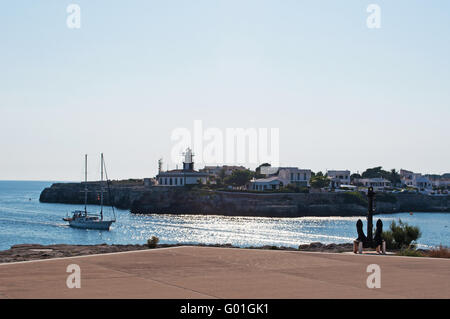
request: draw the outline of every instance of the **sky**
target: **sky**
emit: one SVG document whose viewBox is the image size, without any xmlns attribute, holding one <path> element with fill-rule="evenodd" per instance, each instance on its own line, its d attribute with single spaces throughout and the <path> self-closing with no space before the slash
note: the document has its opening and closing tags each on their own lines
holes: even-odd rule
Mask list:
<svg viewBox="0 0 450 319">
<path fill-rule="evenodd" d="M 156 175 L 158 158 L 163 158 L 163 169 L 172 169 L 181 164 L 173 160 L 171 154 L 176 143 L 171 137 L 176 128 L 185 128 L 192 131 L 196 120 L 202 121 L 203 128 L 217 128 L 224 131 L 228 128 L 279 128 L 279 161 L 281 166 L 294 166 L 313 170 L 342 169 L 363 172 L 367 167 L 404 168 L 417 172 L 442 174 L 450 170 L 450 2 L 411 0 L 382 1 L 346 0 L 276 0 L 110 1 L 93 0 L 51 1 L 0 1 L 0 180 L 83 180 L 84 154 L 89 154 L 89 179 L 99 179 L 100 153 L 104 153 L 109 175 L 113 179 L 152 177 Z M 73 3 L 80 6 L 80 29 L 67 27 L 67 6 Z M 368 5 L 374 3 L 380 7 L 380 28 L 367 28 Z M 195 163 L 197 169 L 206 163 Z"/>
</svg>

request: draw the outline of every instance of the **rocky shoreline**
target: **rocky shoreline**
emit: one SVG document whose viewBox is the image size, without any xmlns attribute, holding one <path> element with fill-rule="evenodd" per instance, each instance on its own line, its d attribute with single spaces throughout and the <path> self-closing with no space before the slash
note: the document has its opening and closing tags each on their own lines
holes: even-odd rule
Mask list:
<svg viewBox="0 0 450 319">
<path fill-rule="evenodd" d="M 94 245 L 73 245 L 59 244 L 51 245 L 29 244 L 13 245 L 9 250 L 0 251 L 0 263 L 5 263 L 26 261 L 66 257 L 70 257 L 87 255 L 113 253 L 118 252 L 142 250 L 181 246 L 188 246 L 184 244 L 159 244 L 154 248 L 150 248 L 146 245 L 141 245 L 137 244 L 131 245 L 110 245 L 106 244 Z M 240 247 L 229 244 L 214 244 L 210 245 L 204 244 L 198 244 L 193 246 L 208 247 L 235 248 L 252 249 L 268 249 L 273 250 L 302 251 L 327 252 L 347 252 L 352 251 L 352 243 L 340 244 L 332 244 L 312 243 L 310 244 L 300 245 L 298 249 L 292 247 L 276 246 L 244 247 Z"/>
<path fill-rule="evenodd" d="M 282 217 L 327 216 L 364 216 L 367 212 L 367 200 L 365 195 L 356 192 L 346 193 L 335 192 L 313 193 L 297 193 L 241 192 L 205 189 L 200 187 L 156 187 L 116 182 L 111 185 L 111 192 L 105 195 L 105 202 L 113 204 L 116 208 L 127 209 L 136 214 L 193 214 L 239 216 Z M 402 194 L 381 193 L 376 195 L 376 206 L 375 213 L 424 212 L 450 212 L 450 196 L 433 196 L 408 193 Z M 84 200 L 83 190 L 85 183 L 56 183 L 41 192 L 40 201 L 46 203 L 82 204 Z M 96 182 L 89 182 L 88 204 L 99 204 L 100 185 Z"/>
</svg>

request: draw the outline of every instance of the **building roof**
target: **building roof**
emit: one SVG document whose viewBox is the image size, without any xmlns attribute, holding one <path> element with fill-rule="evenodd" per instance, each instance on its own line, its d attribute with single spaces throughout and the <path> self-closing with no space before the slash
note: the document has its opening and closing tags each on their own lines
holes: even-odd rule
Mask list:
<svg viewBox="0 0 450 319">
<path fill-rule="evenodd" d="M 254 179 L 250 181 L 253 183 L 268 183 L 276 181 L 283 181 L 280 177 L 276 176 L 272 176 L 272 177 L 258 179 Z"/>
<path fill-rule="evenodd" d="M 389 182 L 390 184 L 390 181 L 386 179 L 378 177 L 376 178 L 365 178 L 359 179 L 359 181 L 363 181 L 378 182 Z"/>
<path fill-rule="evenodd" d="M 423 176 L 420 176 L 416 178 L 415 181 L 418 182 L 423 182 L 428 183 L 430 182 L 430 178 L 429 180 L 428 178 Z"/>
<path fill-rule="evenodd" d="M 268 172 L 265 172 L 261 171 L 261 173 L 268 175 L 276 175 L 281 173 L 279 172 L 283 170 L 299 172 L 303 173 L 310 172 L 311 172 L 311 169 L 303 169 L 296 167 L 267 167 Z"/>
<path fill-rule="evenodd" d="M 328 175 L 329 174 L 331 173 L 342 174 L 350 174 L 350 171 L 348 170 L 327 170 Z"/>
<path fill-rule="evenodd" d="M 311 169 L 308 169 L 296 167 L 278 167 L 278 170 L 284 169 L 289 170 L 294 170 L 307 171 L 311 171 Z"/>
<path fill-rule="evenodd" d="M 220 166 L 219 165 L 215 166 L 203 166 L 205 167 L 201 170 L 209 169 L 207 170 L 225 169 L 246 169 L 246 167 L 242 166 L 224 165 Z"/>
<path fill-rule="evenodd" d="M 208 176 L 208 174 L 206 173 L 201 172 L 193 170 L 186 170 L 180 169 L 176 169 L 174 170 L 164 171 L 159 173 L 157 176 L 157 177 L 166 176 L 182 176 L 186 175 L 193 176 Z"/>
</svg>

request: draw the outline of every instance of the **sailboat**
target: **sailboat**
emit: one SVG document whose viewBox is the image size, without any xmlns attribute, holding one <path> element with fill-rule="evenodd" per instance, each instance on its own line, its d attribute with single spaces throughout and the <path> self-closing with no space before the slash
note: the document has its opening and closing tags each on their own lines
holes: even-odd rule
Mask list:
<svg viewBox="0 0 450 319">
<path fill-rule="evenodd" d="M 105 170 L 108 191 L 109 199 L 111 199 L 111 197 L 109 185 L 109 181 L 107 176 L 106 167 L 104 162 L 103 153 L 101 155 L 101 178 L 100 187 L 101 191 L 100 200 L 101 203 L 100 214 L 94 214 L 88 213 L 87 208 L 87 155 L 85 155 L 85 177 L 84 200 L 84 211 L 78 210 L 72 212 L 72 217 L 67 217 L 63 218 L 64 221 L 68 221 L 70 226 L 76 228 L 88 229 L 109 230 L 112 223 L 116 221 L 114 208 L 111 204 L 111 206 L 114 216 L 114 218 L 110 220 L 105 220 L 103 214 L 103 191 L 104 193 L 103 184 L 103 173 Z"/>
</svg>

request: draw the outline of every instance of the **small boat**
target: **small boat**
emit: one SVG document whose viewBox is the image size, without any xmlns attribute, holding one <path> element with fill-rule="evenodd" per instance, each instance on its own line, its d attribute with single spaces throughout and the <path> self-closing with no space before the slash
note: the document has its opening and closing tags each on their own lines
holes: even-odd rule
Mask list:
<svg viewBox="0 0 450 319">
<path fill-rule="evenodd" d="M 84 207 L 84 211 L 78 210 L 72 212 L 72 216 L 63 218 L 63 220 L 69 222 L 69 226 L 76 228 L 89 229 L 105 230 L 109 230 L 112 223 L 116 221 L 114 208 L 111 204 L 111 206 L 114 216 L 114 218 L 110 220 L 105 220 L 103 214 L 103 172 L 105 167 L 106 180 L 109 194 L 109 198 L 111 198 L 108 179 L 104 162 L 103 153 L 101 155 L 101 180 L 100 185 L 101 193 L 100 197 L 101 205 L 100 214 L 94 214 L 88 213 L 87 208 L 87 155 L 85 155 L 85 183 L 84 194 L 85 192 L 84 200 L 85 204 Z"/>
</svg>

